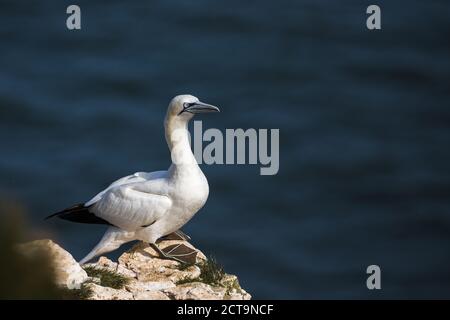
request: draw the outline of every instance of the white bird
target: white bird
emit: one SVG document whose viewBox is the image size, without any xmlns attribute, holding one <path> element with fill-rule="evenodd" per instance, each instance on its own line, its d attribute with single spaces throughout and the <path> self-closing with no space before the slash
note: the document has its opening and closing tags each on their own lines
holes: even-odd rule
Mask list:
<svg viewBox="0 0 450 320">
<path fill-rule="evenodd" d="M 172 163 L 168 171 L 138 172 L 120 179 L 114 182 L 86 203 L 76 205 L 51 215 L 46 218 L 55 216 L 67 220 L 84 223 L 110 224 L 101 240 L 86 257 L 81 260 L 80 264 L 85 263 L 97 256 L 117 249 L 124 243 L 135 240 L 139 240 L 149 243 L 162 255 L 167 258 L 183 261 L 173 254 L 160 250 L 156 244 L 157 240 L 174 232 L 183 237 L 179 229 L 189 221 L 204 205 L 207 200 L 209 193 L 208 181 L 198 165 L 192 152 L 189 141 L 188 122 L 196 113 L 219 112 L 219 108 L 199 101 L 199 99 L 191 95 L 179 95 L 172 99 L 168 107 L 164 123 L 166 140 L 171 153 Z"/>
</svg>

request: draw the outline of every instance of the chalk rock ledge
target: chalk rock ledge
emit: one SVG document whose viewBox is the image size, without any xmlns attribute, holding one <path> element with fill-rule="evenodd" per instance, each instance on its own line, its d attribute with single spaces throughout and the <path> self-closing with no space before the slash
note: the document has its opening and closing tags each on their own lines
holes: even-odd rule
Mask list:
<svg viewBox="0 0 450 320">
<path fill-rule="evenodd" d="M 24 255 L 29 256 L 44 254 L 48 256 L 53 263 L 53 269 L 56 285 L 70 289 L 80 289 L 83 283 L 85 283 L 89 278 L 86 272 L 75 260 L 70 253 L 69 253 L 52 241 L 48 239 L 37 240 L 23 244 L 19 244 L 18 248 Z"/>
<path fill-rule="evenodd" d="M 211 263 L 200 250 L 190 265 L 183 265 L 173 260 L 161 259 L 158 253 L 151 247 L 142 243 L 138 243 L 128 251 L 122 254 L 116 262 L 104 257 L 100 257 L 97 262 L 85 264 L 82 268 L 68 252 L 49 239 L 35 241 L 20 245 L 22 250 L 27 254 L 43 249 L 50 253 L 55 269 L 56 284 L 64 288 L 75 290 L 82 290 L 89 293 L 83 298 L 91 300 L 250 300 L 252 296 L 240 287 L 237 277 L 214 269 L 218 266 Z M 180 244 L 195 249 L 189 242 L 181 240 L 165 240 L 158 243 L 159 249 L 172 248 Z"/>
</svg>

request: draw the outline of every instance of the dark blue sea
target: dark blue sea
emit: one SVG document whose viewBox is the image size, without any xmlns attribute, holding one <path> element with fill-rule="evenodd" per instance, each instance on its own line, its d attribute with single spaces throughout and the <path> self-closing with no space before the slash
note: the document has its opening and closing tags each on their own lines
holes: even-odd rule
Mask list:
<svg viewBox="0 0 450 320">
<path fill-rule="evenodd" d="M 203 128 L 255 128 L 280 129 L 280 170 L 276 176 L 260 176 L 258 165 L 201 165 L 211 185 L 208 203 L 183 230 L 191 236 L 193 244 L 222 263 L 227 272 L 238 275 L 242 286 L 256 298 L 297 299 L 322 298 L 450 298 L 450 2 L 442 0 L 376 1 L 381 8 L 382 30 L 369 31 L 366 27 L 368 1 L 236 1 L 179 0 L 163 1 L 75 1 L 82 8 L 81 30 L 69 31 L 66 27 L 68 1 L 0 1 L 0 195 L 19 202 L 27 209 L 29 225 L 43 236 L 54 239 L 80 259 L 99 241 L 105 227 L 43 220 L 46 215 L 88 199 L 119 177 L 139 171 L 166 170 L 171 162 L 163 131 L 163 119 L 171 97 L 187 92 L 221 108 L 222 113 L 201 117 Z M 373 264 L 380 265 L 382 290 L 366 289 L 366 267 Z"/>
</svg>

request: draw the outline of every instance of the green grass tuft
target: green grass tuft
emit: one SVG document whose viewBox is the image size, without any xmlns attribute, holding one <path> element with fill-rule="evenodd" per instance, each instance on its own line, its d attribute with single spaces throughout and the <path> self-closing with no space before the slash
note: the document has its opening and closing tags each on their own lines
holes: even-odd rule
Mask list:
<svg viewBox="0 0 450 320">
<path fill-rule="evenodd" d="M 176 285 L 180 285 L 188 283 L 198 282 L 202 282 L 198 279 L 200 278 L 194 278 L 186 277 L 184 278 L 179 280 L 175 282 Z"/>
<path fill-rule="evenodd" d="M 225 273 L 222 266 L 218 263 L 214 257 L 209 257 L 208 259 L 197 264 L 196 264 L 200 269 L 200 276 L 196 278 L 191 278 L 187 277 L 179 280 L 175 284 L 178 285 L 195 282 L 200 282 L 211 285 L 216 286 L 221 286 L 221 281 L 225 275 Z M 186 264 L 182 264 L 179 270 L 184 270 L 193 265 Z"/>
<path fill-rule="evenodd" d="M 179 263 L 178 268 L 178 270 L 182 271 L 186 270 L 191 267 L 195 265 L 194 263 Z"/>
<path fill-rule="evenodd" d="M 122 289 L 125 285 L 129 283 L 130 279 L 124 276 L 112 271 L 107 269 L 90 266 L 86 266 L 84 269 L 89 277 L 95 277 L 100 278 L 100 285 L 106 287 L 110 287 L 116 289 Z"/>
<path fill-rule="evenodd" d="M 72 289 L 62 288 L 60 289 L 60 293 L 61 299 L 66 300 L 87 300 L 92 294 L 92 290 L 89 288 L 84 284 L 82 284 L 80 288 L 81 289 Z"/>
<path fill-rule="evenodd" d="M 210 257 L 210 258 L 203 262 L 198 265 L 201 271 L 200 277 L 202 281 L 203 282 L 207 284 L 214 285 L 220 285 L 220 281 L 224 278 L 225 273 L 222 266 L 218 264 L 214 257 Z"/>
</svg>

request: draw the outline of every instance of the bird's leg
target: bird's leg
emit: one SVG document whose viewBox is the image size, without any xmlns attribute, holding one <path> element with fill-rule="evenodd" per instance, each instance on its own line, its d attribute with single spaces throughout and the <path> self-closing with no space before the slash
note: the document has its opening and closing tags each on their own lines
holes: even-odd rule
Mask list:
<svg viewBox="0 0 450 320">
<path fill-rule="evenodd" d="M 163 237 L 159 239 L 158 240 L 158 241 L 173 240 L 180 240 L 189 242 L 188 241 L 192 239 L 186 234 L 180 230 L 178 230 L 174 232 Z"/>
<path fill-rule="evenodd" d="M 174 232 L 176 233 L 175 234 L 182 238 L 182 240 L 187 241 L 191 240 L 191 237 L 183 232 L 184 231 L 178 230 Z"/>
<path fill-rule="evenodd" d="M 151 245 L 159 254 L 161 256 L 167 259 L 172 259 L 178 262 L 183 263 L 185 263 L 184 262 L 176 257 L 172 256 L 171 255 L 166 253 L 159 248 L 156 244 L 151 244 Z"/>
<path fill-rule="evenodd" d="M 89 254 L 80 261 L 79 264 L 82 265 L 94 258 L 98 256 L 112 251 L 118 248 L 123 244 L 130 240 L 125 232 L 115 227 L 109 227 L 100 241 L 92 250 Z"/>
<path fill-rule="evenodd" d="M 197 251 L 182 244 L 175 245 L 175 246 L 166 252 L 165 251 L 160 249 L 155 243 L 151 243 L 153 244 L 150 244 L 161 256 L 167 259 L 171 259 L 183 264 L 189 263 L 190 262 L 188 261 L 193 259 L 188 259 L 190 255 L 192 257 L 195 252 L 195 256 L 193 256 L 194 260 L 195 260 L 197 252 Z M 182 252 L 176 253 L 176 252 L 177 249 Z M 187 247 L 188 251 L 185 251 Z M 182 259 L 184 256 L 185 260 Z"/>
</svg>

